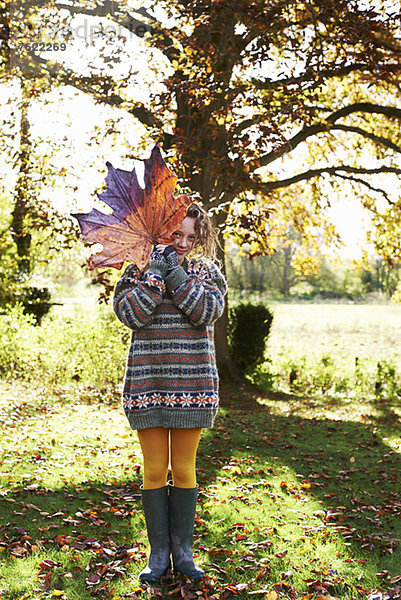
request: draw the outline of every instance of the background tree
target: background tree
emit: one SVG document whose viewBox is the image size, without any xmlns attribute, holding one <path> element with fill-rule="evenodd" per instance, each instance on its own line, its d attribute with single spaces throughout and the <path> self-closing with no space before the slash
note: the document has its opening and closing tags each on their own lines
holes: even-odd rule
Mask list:
<svg viewBox="0 0 401 600">
<path fill-rule="evenodd" d="M 49 290 L 33 281 L 32 277 L 39 262 L 48 262 L 52 247 L 67 247 L 76 242 L 71 220 L 60 215 L 55 208 L 41 193 L 44 183 L 48 186 L 55 177 L 54 169 L 48 159 L 37 151 L 37 141 L 32 137 L 29 115 L 32 99 L 43 91 L 43 81 L 21 78 L 21 99 L 18 109 L 13 108 L 13 113 L 16 117 L 12 129 L 16 133 L 11 142 L 15 149 L 12 163 L 15 180 L 15 186 L 12 194 L 3 198 L 12 217 L 2 219 L 3 235 L 8 240 L 1 257 L 2 271 L 8 275 L 3 277 L 3 291 L 0 298 L 0 303 L 21 301 L 29 312 L 41 312 L 41 316 L 51 307 Z M 44 312 L 36 306 L 42 303 Z"/>
<path fill-rule="evenodd" d="M 182 182 L 183 191 L 191 190 L 200 194 L 207 208 L 215 211 L 215 222 L 223 231 L 234 202 L 249 206 L 257 196 L 277 211 L 283 199 L 292 195 L 279 193 L 302 181 L 303 197 L 313 202 L 313 213 L 320 216 L 324 231 L 323 215 L 331 193 L 356 194 L 373 216 L 372 240 L 386 261 L 397 261 L 401 258 L 400 235 L 400 200 L 388 192 L 383 176 L 399 176 L 398 156 L 401 151 L 398 126 L 401 110 L 397 108 L 399 93 L 398 75 L 400 70 L 399 11 L 379 2 L 362 4 L 356 0 L 260 1 L 197 1 L 149 2 L 146 7 L 133 10 L 126 1 L 64 4 L 60 1 L 49 11 L 48 22 L 70 24 L 77 14 L 116 24 L 120 38 L 125 30 L 140 38 L 145 37 L 159 83 L 143 102 L 130 98 L 131 73 L 113 77 L 105 74 L 104 64 L 127 60 L 122 47 L 110 54 L 105 43 L 102 51 L 103 66 L 86 64 L 86 74 L 79 73 L 60 60 L 57 69 L 41 55 L 35 57 L 36 63 L 49 72 L 54 83 L 74 86 L 101 102 L 128 112 L 146 127 L 147 139 L 161 142 Z M 216 342 L 220 361 L 229 362 L 224 319 L 219 322 Z M 310 254 L 301 251 L 299 261 L 308 264 Z"/>
<path fill-rule="evenodd" d="M 381 291 L 389 297 L 393 296 L 401 279 L 401 265 L 398 264 L 393 267 L 386 263 L 384 259 L 380 257 L 371 260 L 361 271 L 360 275 L 364 290 L 367 293 Z"/>
<path fill-rule="evenodd" d="M 0 299 L 2 305 L 8 302 L 21 301 L 27 310 L 31 309 L 34 303 L 40 304 L 44 298 L 49 309 L 50 290 L 32 282 L 32 276 L 38 261 L 48 262 L 48 254 L 53 245 L 59 247 L 71 245 L 75 238 L 70 219 L 63 218 L 41 192 L 45 186 L 49 186 L 58 173 L 54 168 L 50 157 L 55 150 L 49 144 L 45 153 L 38 151 L 39 139 L 32 134 L 30 113 L 33 105 L 41 95 L 45 95 L 49 88 L 49 79 L 46 73 L 37 71 L 33 60 L 26 61 L 23 69 L 16 68 L 16 54 L 12 45 L 6 44 L 12 36 L 18 23 L 22 24 L 20 43 L 29 41 L 25 34 L 35 30 L 36 11 L 31 2 L 0 3 L 1 72 L 4 85 L 18 83 L 20 94 L 19 101 L 15 103 L 9 102 L 8 113 L 2 114 L 2 132 L 0 148 L 4 156 L 8 157 L 8 178 L 14 181 L 13 189 L 3 180 L 4 201 L 12 217 L 2 219 L 3 235 L 7 237 L 7 252 L 2 252 L 1 261 L 1 269 L 3 273 L 3 289 Z M 46 2 L 42 8 L 49 8 L 52 3 Z M 20 17 L 18 21 L 12 20 L 16 16 Z M 14 13 L 10 11 L 14 6 Z"/>
</svg>

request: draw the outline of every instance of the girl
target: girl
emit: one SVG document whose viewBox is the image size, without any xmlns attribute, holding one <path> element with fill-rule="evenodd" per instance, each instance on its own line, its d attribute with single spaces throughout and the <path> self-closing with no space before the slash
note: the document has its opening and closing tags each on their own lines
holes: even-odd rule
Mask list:
<svg viewBox="0 0 401 600">
<path fill-rule="evenodd" d="M 174 569 L 192 578 L 200 578 L 205 574 L 193 561 L 192 542 L 198 489 L 195 470 L 196 455 L 202 428 L 212 428 L 218 406 L 218 376 L 215 359 L 213 324 L 222 314 L 227 287 L 225 279 L 218 268 L 210 259 L 214 257 L 216 238 L 206 211 L 196 204 L 191 204 L 179 229 L 173 234 L 171 245 L 157 245 L 151 256 L 147 270 L 141 274 L 135 265 L 129 265 L 116 286 L 113 305 L 117 317 L 133 331 L 124 381 L 123 406 L 131 428 L 137 431 L 144 459 L 144 479 L 142 489 L 142 500 L 149 542 L 151 549 L 147 567 L 140 574 L 141 581 L 155 582 L 171 567 L 170 555 L 172 555 Z M 207 259 L 198 255 L 188 260 L 187 255 L 194 251 L 201 251 Z M 166 481 L 170 465 L 172 476 L 172 485 Z"/>
</svg>

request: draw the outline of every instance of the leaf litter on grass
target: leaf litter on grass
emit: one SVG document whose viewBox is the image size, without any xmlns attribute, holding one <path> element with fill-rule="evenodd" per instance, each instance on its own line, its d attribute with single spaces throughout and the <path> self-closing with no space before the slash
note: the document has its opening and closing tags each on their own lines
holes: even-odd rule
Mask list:
<svg viewBox="0 0 401 600">
<path fill-rule="evenodd" d="M 19 417 L 24 413 L 24 423 L 18 434 L 18 444 L 10 444 L 14 436 L 13 401 L 9 402 L 2 446 L 0 557 L 5 560 L 0 572 L 0 589 L 7 600 L 26 594 L 31 598 L 65 594 L 68 600 L 91 598 L 165 597 L 170 598 L 269 598 L 368 598 L 372 600 L 387 600 L 400 597 L 399 546 L 399 455 L 387 443 L 376 422 L 325 419 L 321 403 L 318 410 L 311 410 L 310 402 L 293 402 L 291 415 L 283 416 L 278 405 L 264 397 L 255 402 L 255 390 L 223 388 L 223 405 L 214 430 L 204 432 L 199 452 L 198 471 L 200 489 L 194 548 L 195 556 L 209 574 L 201 583 L 167 578 L 159 587 L 138 586 L 137 575 L 146 562 L 147 544 L 140 502 L 141 461 L 136 439 L 126 433 L 126 425 L 117 405 L 118 397 L 103 405 L 89 393 L 61 390 L 61 401 L 55 389 L 41 391 L 36 405 L 21 384 L 15 408 Z M 13 566 L 26 562 L 25 582 L 16 579 L 20 571 Z M 3 387 L 0 397 L 10 400 Z"/>
</svg>

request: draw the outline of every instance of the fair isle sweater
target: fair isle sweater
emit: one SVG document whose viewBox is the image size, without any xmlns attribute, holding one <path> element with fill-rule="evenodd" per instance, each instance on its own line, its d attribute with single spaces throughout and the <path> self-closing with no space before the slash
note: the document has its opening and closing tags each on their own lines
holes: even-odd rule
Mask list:
<svg viewBox="0 0 401 600">
<path fill-rule="evenodd" d="M 128 355 L 123 390 L 123 407 L 132 430 L 153 427 L 178 428 L 197 428 L 212 427 L 218 408 L 218 375 L 215 357 L 213 323 L 222 315 L 227 287 L 226 281 L 217 266 L 202 259 L 185 261 L 183 266 L 176 267 L 167 277 L 167 262 L 152 260 L 147 271 L 141 274 L 135 265 L 129 265 L 117 284 L 114 295 L 113 308 L 119 320 L 132 330 L 131 342 Z"/>
</svg>

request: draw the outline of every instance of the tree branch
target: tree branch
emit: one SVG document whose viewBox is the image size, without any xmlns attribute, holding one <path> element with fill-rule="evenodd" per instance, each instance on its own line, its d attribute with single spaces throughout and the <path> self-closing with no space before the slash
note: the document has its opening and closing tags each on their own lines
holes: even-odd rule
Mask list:
<svg viewBox="0 0 401 600">
<path fill-rule="evenodd" d="M 378 47 L 386 49 L 401 55 L 401 44 L 400 40 L 390 36 L 392 35 L 390 33 L 388 30 L 384 32 L 386 33 L 380 32 L 372 32 L 373 43 Z"/>
<path fill-rule="evenodd" d="M 394 118 L 401 119 L 401 110 L 395 107 L 391 107 L 376 105 L 369 103 L 357 103 L 344 107 L 334 112 L 323 121 L 314 125 L 305 127 L 297 134 L 280 147 L 254 161 L 249 161 L 247 165 L 251 171 L 263 166 L 266 166 L 285 154 L 290 152 L 308 138 L 319 133 L 328 132 L 334 128 L 340 128 L 342 127 L 334 124 L 340 118 L 355 112 L 362 112 L 382 114 L 390 118 Z M 393 143 L 385 138 L 381 138 L 361 129 L 356 132 L 367 137 L 378 142 L 382 139 L 381 143 L 387 147 L 391 148 Z M 399 148 L 397 145 L 394 149 L 399 153 Z"/>
<path fill-rule="evenodd" d="M 336 130 L 340 130 L 359 134 L 373 141 L 378 144 L 382 145 L 391 149 L 396 152 L 401 153 L 401 147 L 396 144 L 390 140 L 382 136 L 378 136 L 372 133 L 358 127 L 341 125 L 335 125 L 329 129 L 331 131 Z"/>
<path fill-rule="evenodd" d="M 344 107 L 336 111 L 330 115 L 326 120 L 333 123 L 340 118 L 348 115 L 355 112 L 365 112 L 373 114 L 382 114 L 390 118 L 394 118 L 401 119 L 401 109 L 395 107 L 387 106 L 376 105 L 371 103 L 363 102 L 358 102 Z"/>
<path fill-rule="evenodd" d="M 139 37 L 143 38 L 146 32 L 148 32 L 153 35 L 157 33 L 162 38 L 161 41 L 164 48 L 159 48 L 162 53 L 171 61 L 179 52 L 174 46 L 173 41 L 173 34 L 178 32 L 177 28 L 164 29 L 158 20 L 147 12 L 144 8 L 134 9 L 124 6 L 125 11 L 120 10 L 122 2 L 116 2 L 112 0 L 104 0 L 101 4 L 97 4 L 95 8 L 76 7 L 58 1 L 55 7 L 68 10 L 72 14 L 84 14 L 94 16 L 112 18 L 113 21 Z M 132 14 L 138 14 L 150 20 L 153 24 L 150 25 L 142 19 L 138 19 Z"/>
<path fill-rule="evenodd" d="M 82 6 L 75 6 L 69 3 L 67 4 L 60 1 L 56 2 L 56 8 L 66 10 L 72 15 L 82 14 L 91 16 L 104 17 L 110 17 L 118 24 L 123 26 L 132 32 L 142 37 L 147 30 L 151 32 L 152 27 L 142 21 L 137 20 L 131 14 L 129 10 L 121 11 L 121 1 L 118 3 L 112 0 L 104 0 L 103 2 L 97 3 L 94 8 L 90 8 Z M 139 27 L 141 27 L 141 34 L 134 31 Z M 150 16 L 147 12 L 145 16 Z M 133 10 L 131 12 L 139 12 Z"/>
<path fill-rule="evenodd" d="M 401 168 L 393 167 L 380 167 L 373 169 L 368 169 L 343 165 L 342 166 L 326 167 L 318 169 L 312 169 L 294 176 L 287 179 L 265 182 L 261 182 L 255 181 L 249 178 L 250 189 L 256 192 L 266 193 L 280 188 L 287 187 L 300 181 L 307 180 L 327 174 L 337 176 L 347 180 L 354 180 L 366 186 L 372 191 L 383 193 L 390 204 L 393 204 L 384 190 L 374 188 L 370 183 L 358 178 L 348 177 L 342 173 L 356 174 L 373 175 L 384 173 L 392 173 L 401 175 Z"/>
<path fill-rule="evenodd" d="M 129 101 L 124 99 L 113 91 L 114 80 L 110 77 L 92 75 L 88 77 L 76 75 L 72 70 L 63 70 L 59 69 L 55 78 L 60 83 L 71 86 L 79 90 L 90 94 L 96 100 L 115 107 L 125 104 L 129 105 Z M 147 127 L 158 127 L 161 131 L 161 135 L 165 135 L 162 129 L 163 125 L 162 121 L 141 103 L 136 103 L 124 109 L 131 114 Z M 34 60 L 41 65 L 45 72 L 49 72 L 46 69 L 47 65 L 47 61 L 36 55 Z"/>
<path fill-rule="evenodd" d="M 101 84 L 105 84 L 103 76 L 98 78 L 88 77 L 83 78 L 71 73 L 58 73 L 57 79 L 66 85 L 70 85 L 80 90 L 90 94 L 98 101 L 113 106 L 117 107 L 124 103 L 128 105 L 125 110 L 136 118 L 144 125 L 148 127 L 157 127 L 162 131 L 163 123 L 148 109 L 141 103 L 130 104 L 130 102 L 113 93 L 112 86 L 107 89 L 96 88 L 97 79 Z"/>
<path fill-rule="evenodd" d="M 356 177 L 342 175 L 338 172 L 336 176 L 341 178 L 347 181 L 353 181 L 357 183 L 361 184 L 368 188 L 371 191 L 382 194 L 385 197 L 389 204 L 394 205 L 394 203 L 389 197 L 388 193 L 384 190 L 380 188 L 377 188 L 373 186 L 368 182 L 360 178 Z"/>
<path fill-rule="evenodd" d="M 356 63 L 345 67 L 321 70 L 318 74 L 315 70 L 310 69 L 298 77 L 291 77 L 274 81 L 266 79 L 262 81 L 252 77 L 252 82 L 255 87 L 259 89 L 276 89 L 282 86 L 297 84 L 313 80 L 318 82 L 324 79 L 335 77 L 341 77 L 356 71 L 360 71 L 377 72 L 377 65 L 366 63 Z M 386 71 L 390 70 L 401 71 L 401 65 L 397 63 L 387 63 L 384 67 Z"/>
</svg>

